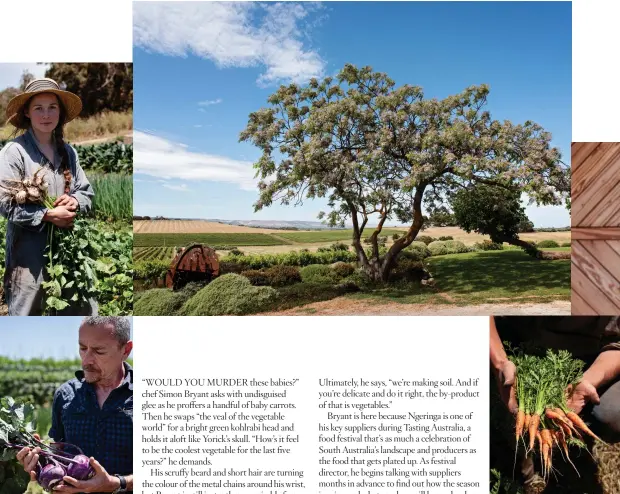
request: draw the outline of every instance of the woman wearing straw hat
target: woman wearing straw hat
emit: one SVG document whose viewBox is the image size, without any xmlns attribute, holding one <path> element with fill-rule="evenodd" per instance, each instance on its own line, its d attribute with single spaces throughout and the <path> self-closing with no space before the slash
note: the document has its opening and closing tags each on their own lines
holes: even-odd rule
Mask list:
<svg viewBox="0 0 620 494">
<path fill-rule="evenodd" d="M 46 78 L 32 80 L 22 93 L 13 98 L 9 103 L 6 110 L 8 122 L 16 128 L 15 134 L 22 130 L 22 134 L 8 142 L 0 151 L 0 181 L 4 183 L 31 177 L 43 166 L 48 195 L 57 198 L 52 209 L 36 203 L 21 203 L 11 200 L 0 200 L 0 214 L 7 218 L 6 253 L 4 287 L 9 315 L 39 315 L 43 313 L 44 291 L 42 285 L 45 273 L 45 251 L 47 243 L 47 225 L 52 224 L 60 228 L 71 229 L 77 211 L 88 212 L 94 192 L 79 164 L 76 151 L 63 140 L 63 126 L 79 115 L 82 105 L 80 98 L 75 94 L 60 89 L 54 80 Z M 62 315 L 85 315 L 96 314 L 96 303 L 92 301 L 88 306 L 70 306 L 62 311 Z"/>
</svg>

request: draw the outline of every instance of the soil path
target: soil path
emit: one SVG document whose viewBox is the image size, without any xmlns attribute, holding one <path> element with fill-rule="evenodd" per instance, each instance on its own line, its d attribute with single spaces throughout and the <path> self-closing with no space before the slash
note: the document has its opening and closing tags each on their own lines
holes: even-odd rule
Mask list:
<svg viewBox="0 0 620 494">
<path fill-rule="evenodd" d="M 329 301 L 318 302 L 279 312 L 262 313 L 257 315 L 280 316 L 300 316 L 315 315 L 338 316 L 425 316 L 429 315 L 446 316 L 475 316 L 502 315 L 571 315 L 571 301 L 556 301 L 549 303 L 488 304 L 469 306 L 453 306 L 422 304 L 381 303 L 362 300 L 354 300 L 340 297 Z"/>
</svg>

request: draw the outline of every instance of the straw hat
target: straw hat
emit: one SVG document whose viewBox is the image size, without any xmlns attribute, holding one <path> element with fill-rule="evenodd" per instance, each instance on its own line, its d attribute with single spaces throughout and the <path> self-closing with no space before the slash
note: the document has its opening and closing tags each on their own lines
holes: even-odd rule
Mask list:
<svg viewBox="0 0 620 494">
<path fill-rule="evenodd" d="M 65 112 L 65 123 L 69 122 L 80 114 L 82 107 L 82 103 L 79 97 L 73 93 L 61 90 L 58 85 L 54 80 L 47 78 L 40 78 L 32 81 L 27 85 L 24 92 L 11 99 L 6 109 L 7 122 L 18 128 L 28 128 L 23 123 L 18 121 L 18 116 L 21 109 L 26 103 L 31 98 L 38 94 L 45 93 L 53 93 L 57 95 L 63 105 Z"/>
</svg>

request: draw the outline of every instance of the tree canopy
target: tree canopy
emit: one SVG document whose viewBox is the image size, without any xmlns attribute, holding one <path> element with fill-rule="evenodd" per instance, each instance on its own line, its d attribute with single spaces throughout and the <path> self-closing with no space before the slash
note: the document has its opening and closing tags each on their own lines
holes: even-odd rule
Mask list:
<svg viewBox="0 0 620 494">
<path fill-rule="evenodd" d="M 320 215 L 331 225 L 353 224 L 353 243 L 361 266 L 376 279 L 386 279 L 399 253 L 413 241 L 423 225 L 422 206 L 430 210 L 441 205 L 460 189 L 476 184 L 504 187 L 517 187 L 538 204 L 561 204 L 570 189 L 567 167 L 562 163 L 559 150 L 550 145 L 551 134 L 534 122 L 527 121 L 522 124 L 493 120 L 485 107 L 490 90 L 487 85 L 472 86 L 455 95 L 440 99 L 425 99 L 421 87 L 405 85 L 399 87 L 385 74 L 347 64 L 336 78 L 313 79 L 305 86 L 294 84 L 281 87 L 267 99 L 270 106 L 251 113 L 239 140 L 252 142 L 263 151 L 255 166 L 259 181 L 259 198 L 255 205 L 256 211 L 279 201 L 284 204 L 298 204 L 307 198 L 326 197 L 330 209 Z M 407 233 L 396 241 L 385 254 L 380 251 L 377 238 L 385 222 L 393 218 L 410 226 Z M 361 237 L 371 216 L 378 222 L 371 235 L 372 251 L 366 254 L 361 243 Z"/>
</svg>

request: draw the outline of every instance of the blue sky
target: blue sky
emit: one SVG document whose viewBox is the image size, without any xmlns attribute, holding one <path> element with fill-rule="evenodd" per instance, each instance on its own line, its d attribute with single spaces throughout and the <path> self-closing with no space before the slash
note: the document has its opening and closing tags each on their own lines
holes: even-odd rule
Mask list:
<svg viewBox="0 0 620 494">
<path fill-rule="evenodd" d="M 62 359 L 79 358 L 78 343 L 78 331 L 82 317 L 3 317 L 0 326 L 0 355 L 12 358 L 47 358 Z"/>
<path fill-rule="evenodd" d="M 443 98 L 473 84 L 488 83 L 491 89 L 488 107 L 495 119 L 519 122 L 533 119 L 553 134 L 553 144 L 561 149 L 565 163 L 570 163 L 571 114 L 571 3 L 543 2 L 457 2 L 329 2 L 321 4 L 189 3 L 135 2 L 134 7 L 134 97 L 135 155 L 134 214 L 194 218 L 285 220 L 316 220 L 317 213 L 326 207 L 323 201 L 306 201 L 302 207 L 274 205 L 254 215 L 252 204 L 258 199 L 251 165 L 261 154 L 251 144 L 238 143 L 239 132 L 246 126 L 248 114 L 261 108 L 280 83 L 303 82 L 312 76 L 334 75 L 348 62 L 387 73 L 399 86 L 405 83 L 424 87 L 425 96 Z M 528 208 L 527 213 L 537 227 L 570 225 L 569 213 L 562 207 Z"/>
</svg>

